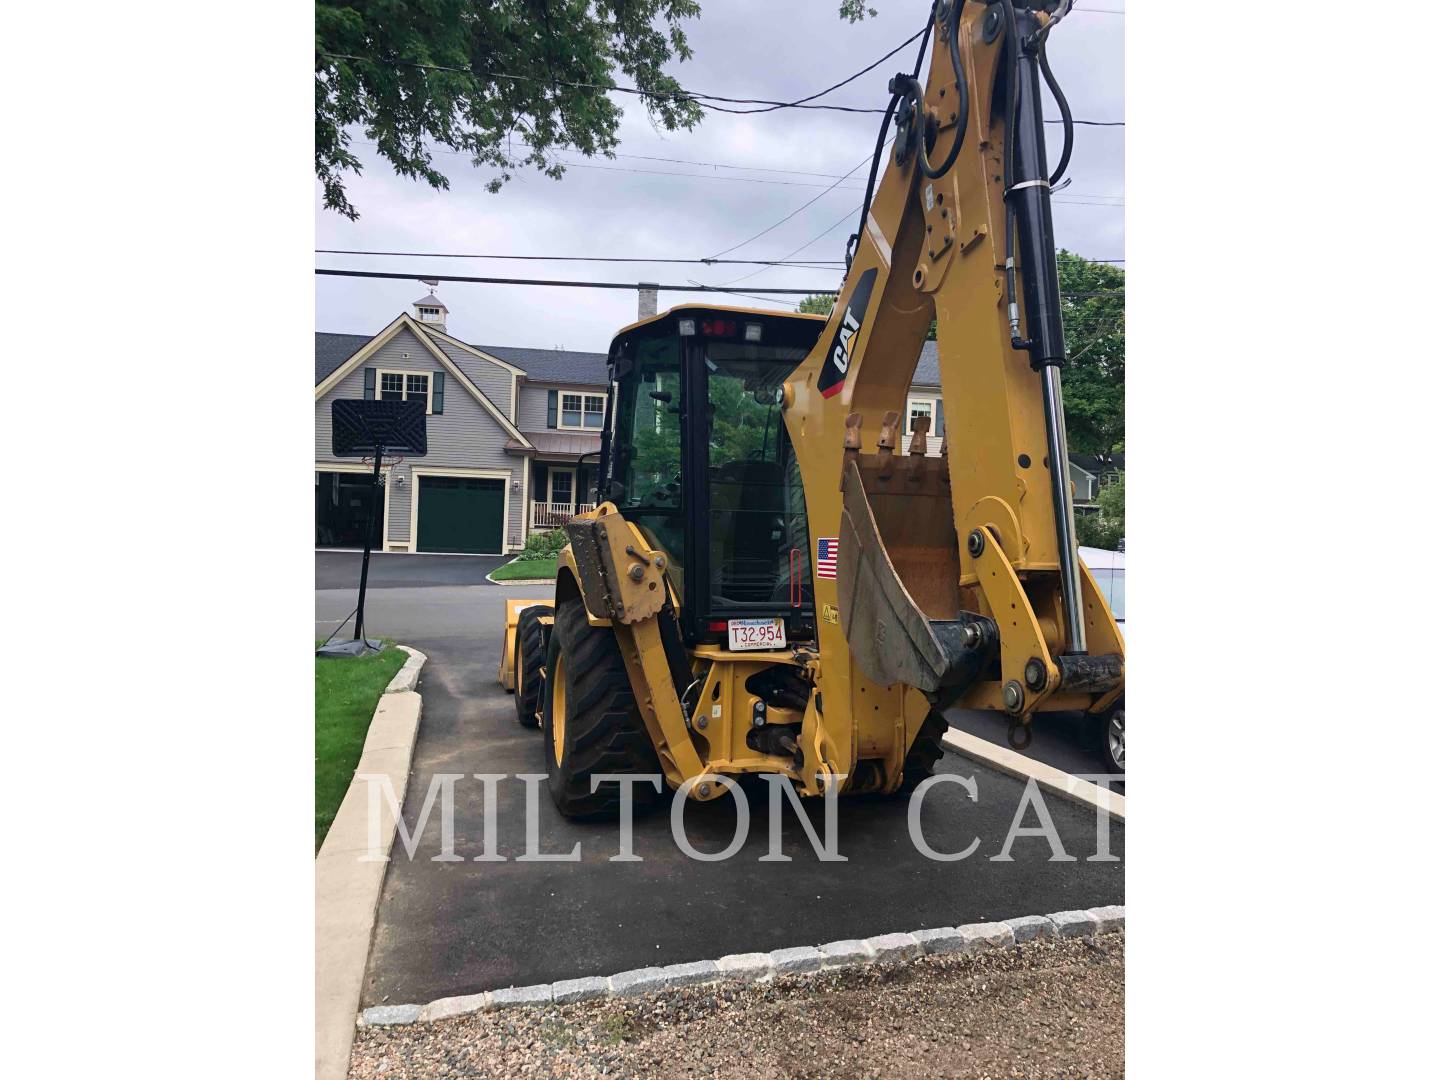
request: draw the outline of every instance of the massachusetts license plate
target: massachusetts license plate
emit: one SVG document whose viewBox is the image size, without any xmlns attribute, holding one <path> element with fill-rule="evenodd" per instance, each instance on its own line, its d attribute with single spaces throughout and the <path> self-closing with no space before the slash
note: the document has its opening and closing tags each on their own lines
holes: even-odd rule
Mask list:
<svg viewBox="0 0 1440 1080">
<path fill-rule="evenodd" d="M 784 621 L 780 618 L 756 618 L 754 619 L 732 619 L 728 621 L 729 649 L 739 651 L 783 648 L 786 644 Z"/>
</svg>

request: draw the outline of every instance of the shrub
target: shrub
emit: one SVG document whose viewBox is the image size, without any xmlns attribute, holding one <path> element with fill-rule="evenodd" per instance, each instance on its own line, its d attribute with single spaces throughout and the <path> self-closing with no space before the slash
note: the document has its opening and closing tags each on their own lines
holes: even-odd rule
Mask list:
<svg viewBox="0 0 1440 1080">
<path fill-rule="evenodd" d="M 1076 523 L 1077 539 L 1081 545 L 1109 550 L 1118 550 L 1125 535 L 1125 499 L 1124 478 L 1123 474 L 1101 488 L 1096 500 L 1097 512 L 1077 516 Z"/>
<path fill-rule="evenodd" d="M 556 558 L 561 550 L 569 543 L 568 535 L 562 528 L 542 531 L 532 531 L 528 536 L 521 555 L 522 559 Z"/>
</svg>

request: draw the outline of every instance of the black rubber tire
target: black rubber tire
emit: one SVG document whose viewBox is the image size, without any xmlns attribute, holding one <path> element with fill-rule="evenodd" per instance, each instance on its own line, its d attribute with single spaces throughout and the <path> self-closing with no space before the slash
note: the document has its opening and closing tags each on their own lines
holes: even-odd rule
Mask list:
<svg viewBox="0 0 1440 1080">
<path fill-rule="evenodd" d="M 540 621 L 541 616 L 554 616 L 553 608 L 545 605 L 523 609 L 518 619 L 514 651 L 515 701 L 517 722 L 523 727 L 536 728 L 540 727 L 539 712 L 542 702 L 546 654 L 545 628 Z"/>
<path fill-rule="evenodd" d="M 555 692 L 554 680 L 547 680 L 543 695 L 542 729 L 551 795 L 561 814 L 570 819 L 612 819 L 618 816 L 620 793 L 618 783 L 602 784 L 597 792 L 590 791 L 592 774 L 650 774 L 659 777 L 662 790 L 664 786 L 661 766 L 637 708 L 626 668 L 611 628 L 589 626 L 581 599 L 571 599 L 559 604 L 547 654 L 546 672 L 555 672 L 562 651 L 566 706 L 561 761 L 556 762 L 553 736 Z M 637 813 L 661 798 L 653 784 L 632 784 Z"/>
<path fill-rule="evenodd" d="M 1109 773 L 1123 776 L 1125 772 L 1124 755 L 1124 705 L 1122 700 L 1099 724 L 1100 748 Z M 1112 719 L 1119 717 L 1120 733 L 1120 744 L 1118 757 L 1111 742 L 1109 729 Z"/>
<path fill-rule="evenodd" d="M 911 792 L 917 785 L 934 774 L 934 766 L 943 754 L 942 737 L 948 729 L 948 724 L 940 713 L 932 710 L 924 722 L 906 757 L 903 768 L 903 778 L 900 793 Z"/>
</svg>

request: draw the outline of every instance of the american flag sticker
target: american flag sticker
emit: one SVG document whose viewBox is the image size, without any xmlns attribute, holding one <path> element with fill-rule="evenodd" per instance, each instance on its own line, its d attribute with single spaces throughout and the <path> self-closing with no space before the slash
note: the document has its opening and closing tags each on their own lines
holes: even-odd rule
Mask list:
<svg viewBox="0 0 1440 1080">
<path fill-rule="evenodd" d="M 817 538 L 817 577 L 828 579 L 835 579 L 838 553 L 838 538 Z"/>
</svg>

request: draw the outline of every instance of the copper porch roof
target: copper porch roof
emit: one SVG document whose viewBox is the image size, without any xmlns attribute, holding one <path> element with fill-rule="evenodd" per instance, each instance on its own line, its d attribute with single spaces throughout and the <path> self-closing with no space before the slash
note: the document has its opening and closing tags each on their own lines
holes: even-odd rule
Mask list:
<svg viewBox="0 0 1440 1080">
<path fill-rule="evenodd" d="M 577 457 L 582 454 L 599 452 L 601 442 L 600 436 L 596 434 L 551 430 L 521 432 L 533 445 L 537 453 L 543 455 L 559 455 Z M 505 450 L 510 451 L 520 451 L 524 449 L 519 443 L 512 439 L 506 442 Z"/>
</svg>

